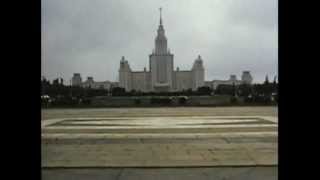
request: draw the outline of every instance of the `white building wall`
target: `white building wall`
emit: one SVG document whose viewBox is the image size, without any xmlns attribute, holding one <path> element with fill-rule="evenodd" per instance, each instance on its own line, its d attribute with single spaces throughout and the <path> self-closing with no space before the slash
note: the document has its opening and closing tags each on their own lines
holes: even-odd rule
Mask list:
<svg viewBox="0 0 320 180">
<path fill-rule="evenodd" d="M 149 58 L 150 58 L 149 61 L 150 65 L 151 77 L 151 91 L 154 91 L 154 85 L 156 84 L 157 80 L 157 71 L 156 56 L 154 55 L 150 55 Z"/>
<path fill-rule="evenodd" d="M 151 90 L 154 91 L 156 90 L 158 85 L 168 84 L 168 89 L 169 91 L 173 89 L 173 79 L 172 81 L 173 75 L 173 55 L 171 54 L 152 54 L 151 53 L 149 63 L 150 61 L 151 81 Z"/>
<path fill-rule="evenodd" d="M 127 60 L 126 61 L 124 57 L 123 56 L 120 62 L 119 77 L 119 86 L 123 88 L 125 88 L 126 91 L 131 91 L 132 87 L 132 74 L 130 66 Z"/>
<path fill-rule="evenodd" d="M 194 62 L 192 69 L 193 74 L 192 81 L 193 79 L 193 84 L 192 88 L 193 90 L 197 90 L 198 87 L 200 87 L 204 86 L 204 71 L 203 62 L 200 55 L 199 55 L 197 59 Z"/>
<path fill-rule="evenodd" d="M 146 73 L 144 72 L 132 72 L 132 89 L 138 91 L 145 91 L 146 89 L 146 82 L 145 84 Z"/>
<path fill-rule="evenodd" d="M 212 85 L 213 89 L 215 89 L 220 85 L 231 85 L 235 84 L 233 85 L 238 85 L 242 84 L 242 81 L 240 80 L 233 80 L 235 81 L 231 80 L 214 80 L 213 82 L 212 80 Z"/>
<path fill-rule="evenodd" d="M 176 83 L 176 90 L 178 91 L 187 90 L 191 88 L 192 90 L 192 83 L 193 85 L 192 79 L 192 75 L 193 77 L 192 71 L 175 71 Z"/>
<path fill-rule="evenodd" d="M 194 82 L 193 83 L 193 90 L 197 90 L 199 86 L 200 87 L 201 87 L 205 85 L 204 82 L 204 70 L 202 69 L 194 69 L 192 75 L 193 73 L 193 78 L 192 78 Z"/>
</svg>

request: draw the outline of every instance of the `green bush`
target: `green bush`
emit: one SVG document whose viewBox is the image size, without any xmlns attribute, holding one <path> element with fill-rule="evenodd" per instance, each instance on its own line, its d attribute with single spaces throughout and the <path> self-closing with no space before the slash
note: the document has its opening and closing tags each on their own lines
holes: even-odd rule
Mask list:
<svg viewBox="0 0 320 180">
<path fill-rule="evenodd" d="M 186 104 L 187 99 L 184 97 L 180 97 L 179 96 L 178 101 L 180 105 Z"/>
<path fill-rule="evenodd" d="M 166 97 L 167 98 L 153 97 L 152 97 L 150 101 L 152 105 L 153 104 L 168 105 L 170 105 L 172 100 L 171 99 Z"/>
<path fill-rule="evenodd" d="M 238 101 L 238 99 L 237 98 L 233 96 L 232 98 L 231 96 L 231 100 L 230 98 L 231 103 L 237 103 Z"/>
<path fill-rule="evenodd" d="M 136 99 L 135 98 L 134 103 L 137 105 L 141 104 L 141 100 L 140 99 Z"/>
</svg>

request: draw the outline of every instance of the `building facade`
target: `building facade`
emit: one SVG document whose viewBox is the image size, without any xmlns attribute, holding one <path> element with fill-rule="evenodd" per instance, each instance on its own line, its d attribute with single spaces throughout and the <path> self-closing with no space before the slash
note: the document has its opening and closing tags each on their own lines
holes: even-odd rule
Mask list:
<svg viewBox="0 0 320 180">
<path fill-rule="evenodd" d="M 215 89 L 220 85 L 234 85 L 247 84 L 251 84 L 253 80 L 253 79 L 249 71 L 243 71 L 242 73 L 241 80 L 238 80 L 236 76 L 237 75 L 230 75 L 230 78 L 227 80 L 219 80 L 207 81 L 205 84 L 213 89 Z"/>
<path fill-rule="evenodd" d="M 71 81 L 72 86 L 81 86 L 82 81 L 80 73 L 74 73 L 72 78 Z"/>
<path fill-rule="evenodd" d="M 85 88 L 100 89 L 106 89 L 110 90 L 113 87 L 117 87 L 119 86 L 118 82 L 102 81 L 100 82 L 94 81 L 93 77 L 87 77 L 87 79 L 86 80 L 82 82 L 82 79 L 80 73 L 74 73 L 71 82 L 72 86 L 76 86 Z"/>
<path fill-rule="evenodd" d="M 141 71 L 133 71 L 127 59 L 123 55 L 120 61 L 119 76 L 118 82 L 102 81 L 104 82 L 95 82 L 92 77 L 88 77 L 86 81 L 83 82 L 79 73 L 74 73 L 72 80 L 72 86 L 77 86 L 96 89 L 110 89 L 113 87 L 123 87 L 127 92 L 132 90 L 144 92 L 170 92 L 187 90 L 191 89 L 194 91 L 203 86 L 207 86 L 215 90 L 220 84 L 229 85 L 252 84 L 253 79 L 249 71 L 242 71 L 241 81 L 237 79 L 236 75 L 230 75 L 229 80 L 221 80 L 205 81 L 205 72 L 203 60 L 200 55 L 195 59 L 192 68 L 189 70 L 180 70 L 178 66 L 174 71 L 174 56 L 168 47 L 167 39 L 162 21 L 161 10 L 160 11 L 160 22 L 158 27 L 153 49 L 151 54 L 149 56 L 149 69 L 145 68 Z"/>
<path fill-rule="evenodd" d="M 149 56 L 149 70 L 147 71 L 145 67 L 143 71 L 132 71 L 128 62 L 123 55 L 120 61 L 119 78 L 119 86 L 126 89 L 126 91 L 137 90 L 135 91 L 149 92 L 147 91 L 158 92 L 181 91 L 184 90 L 191 89 L 195 90 L 199 87 L 204 86 L 204 72 L 205 72 L 202 59 L 200 55 L 198 57 L 194 62 L 191 70 L 187 71 L 180 71 L 178 67 L 175 71 L 174 68 L 174 56 L 168 48 L 167 39 L 163 25 L 160 10 L 160 23 L 157 31 L 157 35 L 155 39 L 155 47 L 152 52 Z"/>
</svg>

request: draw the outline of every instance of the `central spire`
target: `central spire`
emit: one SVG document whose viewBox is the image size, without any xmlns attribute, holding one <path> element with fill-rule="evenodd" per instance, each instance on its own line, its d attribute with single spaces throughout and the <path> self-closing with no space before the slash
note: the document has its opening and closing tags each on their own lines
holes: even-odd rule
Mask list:
<svg viewBox="0 0 320 180">
<path fill-rule="evenodd" d="M 162 17 L 161 10 L 162 12 L 162 7 L 159 8 L 160 12 L 160 25 L 162 25 Z"/>
<path fill-rule="evenodd" d="M 160 25 L 158 27 L 156 40 L 155 38 L 155 53 L 158 54 L 166 54 L 168 52 L 167 47 L 167 39 L 165 35 L 165 31 L 163 26 L 162 23 L 162 9 L 161 7 L 159 8 L 160 12 Z"/>
</svg>

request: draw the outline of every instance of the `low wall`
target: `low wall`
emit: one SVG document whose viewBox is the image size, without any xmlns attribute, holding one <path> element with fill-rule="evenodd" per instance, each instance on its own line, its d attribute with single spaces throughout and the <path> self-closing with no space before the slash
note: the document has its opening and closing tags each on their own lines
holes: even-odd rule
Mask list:
<svg viewBox="0 0 320 180">
<path fill-rule="evenodd" d="M 120 97 L 115 97 L 107 96 L 99 97 L 95 97 L 91 99 L 91 105 L 98 107 L 137 107 L 142 106 L 140 107 L 153 106 L 210 106 L 227 105 L 231 105 L 231 96 L 221 95 L 214 96 L 187 96 L 189 97 L 183 96 L 142 96 Z"/>
</svg>

